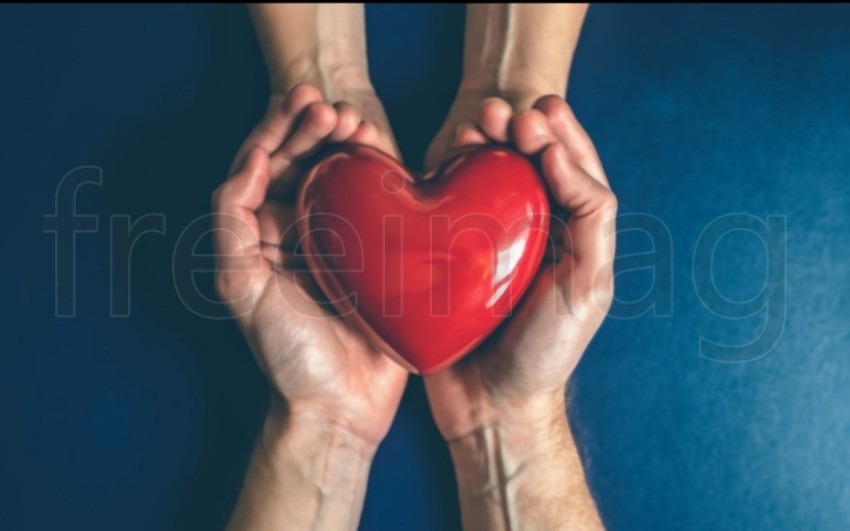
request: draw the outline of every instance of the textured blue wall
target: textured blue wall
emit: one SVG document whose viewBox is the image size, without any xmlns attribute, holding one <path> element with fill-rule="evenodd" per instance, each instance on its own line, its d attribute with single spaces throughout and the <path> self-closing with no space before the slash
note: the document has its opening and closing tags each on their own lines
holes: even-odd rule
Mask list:
<svg viewBox="0 0 850 531">
<path fill-rule="evenodd" d="M 596 142 L 620 201 L 623 217 L 617 302 L 572 381 L 572 417 L 587 458 L 590 481 L 607 524 L 615 530 L 850 529 L 850 336 L 850 240 L 846 235 L 850 214 L 850 9 L 846 6 L 604 6 L 592 6 L 574 65 L 569 99 Z M 0 341 L 0 529 L 212 529 L 222 527 L 232 505 L 264 404 L 266 386 L 232 322 L 204 318 L 187 309 L 172 282 L 172 257 L 179 272 L 208 265 L 205 259 L 190 260 L 184 243 L 203 233 L 209 193 L 222 178 L 235 148 L 265 108 L 265 74 L 247 14 L 239 7 L 0 7 L 0 170 L 4 184 Z M 439 125 L 459 76 L 463 8 L 455 6 L 373 6 L 367 11 L 373 76 L 409 162 L 420 160 L 428 139 Z M 433 427 L 419 381 L 414 381 L 374 465 L 362 525 L 363 530 L 458 529 L 458 512 L 449 457 Z M 53 214 L 56 189 L 62 177 L 96 179 L 98 172 L 83 165 L 100 166 L 102 184 L 86 183 L 77 194 L 78 213 L 98 216 L 100 231 L 77 236 L 76 316 L 54 317 L 54 238 L 43 230 L 43 215 Z M 165 234 L 146 234 L 133 249 L 130 318 L 110 318 L 110 216 L 152 214 L 165 218 Z M 700 349 L 700 337 L 728 345 L 744 345 L 766 334 L 769 343 L 727 355 Z M 731 231 L 700 247 L 700 235 L 717 219 L 733 212 Z M 772 307 L 748 316 L 739 302 L 753 298 Z M 649 293 L 655 297 L 650 311 L 634 317 L 636 302 Z M 222 317 L 222 310 L 189 298 L 194 311 Z M 636 269 L 654 245 L 655 270 Z M 120 286 L 112 290 L 118 310 L 129 296 Z M 199 274 L 197 284 L 210 295 L 211 276 Z M 776 215 L 761 240 L 751 232 Z M 713 285 L 726 300 L 705 294 Z"/>
</svg>

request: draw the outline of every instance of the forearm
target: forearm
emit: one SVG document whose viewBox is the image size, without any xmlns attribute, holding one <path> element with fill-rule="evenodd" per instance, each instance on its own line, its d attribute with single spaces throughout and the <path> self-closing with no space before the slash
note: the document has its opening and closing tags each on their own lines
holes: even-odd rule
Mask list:
<svg viewBox="0 0 850 531">
<path fill-rule="evenodd" d="M 485 530 L 595 530 L 603 528 L 588 488 L 579 455 L 564 414 L 562 407 L 532 421 L 522 422 L 495 420 L 449 443 L 456 471 L 463 524 L 464 529 L 470 531 Z"/>
<path fill-rule="evenodd" d="M 338 99 L 332 92 L 338 87 L 361 88 L 370 87 L 367 68 L 364 11 L 362 4 L 252 4 L 249 8 L 268 69 L 273 92 L 284 93 L 298 83 L 307 82 L 313 84 L 323 91 L 327 99 Z"/>
<path fill-rule="evenodd" d="M 358 525 L 374 448 L 339 427 L 315 417 L 306 416 L 282 418 L 277 415 L 269 415 L 248 468 L 242 491 L 227 529 L 231 531 L 294 530 L 312 530 L 317 529 L 354 530 Z"/>
<path fill-rule="evenodd" d="M 467 6 L 467 18 L 465 34 L 464 66 L 461 90 L 488 90 L 503 93 L 565 94 L 573 56 L 587 8 L 587 4 L 475 4 Z"/>
</svg>

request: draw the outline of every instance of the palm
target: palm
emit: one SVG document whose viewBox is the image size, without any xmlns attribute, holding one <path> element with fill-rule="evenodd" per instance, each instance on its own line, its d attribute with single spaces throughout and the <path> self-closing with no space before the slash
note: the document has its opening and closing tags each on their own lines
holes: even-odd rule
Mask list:
<svg viewBox="0 0 850 531">
<path fill-rule="evenodd" d="M 338 102 L 332 106 L 323 102 L 316 88 L 300 84 L 283 97 L 273 97 L 267 116 L 248 137 L 235 160 L 232 175 L 217 191 L 214 198 L 217 249 L 219 254 L 218 292 L 234 312 L 262 367 L 291 414 L 316 413 L 377 444 L 389 428 L 405 384 L 407 372 L 363 340 L 326 306 L 305 265 L 292 255 L 296 240 L 293 224 L 295 218 L 291 205 L 274 198 L 290 196 L 312 154 L 325 142 L 356 141 L 389 149 L 393 143 L 373 125 L 362 121 L 359 113 L 350 103 Z"/>
<path fill-rule="evenodd" d="M 452 367 L 433 376 L 426 378 L 425 382 L 434 416 L 443 433 L 450 436 L 460 420 L 456 415 L 464 409 L 459 402 L 468 400 L 473 407 L 483 401 L 496 410 L 505 411 L 533 393 L 548 392 L 559 392 L 564 383 L 565 376 L 572 372 L 590 338 L 586 330 L 595 330 L 595 326 L 588 326 L 587 320 L 595 318 L 572 299 L 569 275 L 572 269 L 571 256 L 564 251 L 560 264 L 544 264 L 520 304 L 498 331 L 468 356 Z"/>
<path fill-rule="evenodd" d="M 293 263 L 285 249 L 281 253 L 278 245 L 262 243 L 264 266 L 254 285 L 262 286 L 251 320 L 252 337 L 261 356 L 261 363 L 275 386 L 283 391 L 290 404 L 305 403 L 339 416 L 341 422 L 356 422 L 364 437 L 377 439 L 389 426 L 406 379 L 406 372 L 379 351 L 375 350 L 328 307 L 302 263 Z M 280 224 L 291 217 L 282 215 L 274 218 L 260 216 L 260 234 L 267 232 L 266 223 Z"/>
<path fill-rule="evenodd" d="M 550 228 L 555 244 L 549 256 L 555 263 L 544 264 L 514 314 L 478 349 L 456 365 L 426 379 L 426 387 L 437 425 L 447 437 L 458 437 L 469 424 L 469 411 L 474 411 L 478 423 L 493 420 L 498 413 L 510 412 L 533 396 L 551 397 L 562 393 L 566 381 L 604 318 L 612 298 L 613 276 L 611 265 L 614 252 L 613 239 L 607 236 L 616 212 L 616 204 L 593 146 L 562 98 L 547 96 L 534 103 L 534 109 L 511 118 L 511 106 L 503 100 L 488 100 L 481 106 L 478 126 L 458 131 L 454 147 L 497 141 L 511 137 L 517 149 L 528 155 L 539 155 L 543 175 L 559 208 L 569 212 L 569 220 L 555 216 Z"/>
</svg>

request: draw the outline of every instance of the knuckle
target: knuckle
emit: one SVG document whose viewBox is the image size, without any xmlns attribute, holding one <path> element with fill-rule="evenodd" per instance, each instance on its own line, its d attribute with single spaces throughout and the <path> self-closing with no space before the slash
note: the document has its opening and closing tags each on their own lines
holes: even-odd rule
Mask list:
<svg viewBox="0 0 850 531">
<path fill-rule="evenodd" d="M 563 97 L 556 94 L 548 94 L 539 98 L 535 107 L 541 108 L 547 114 L 565 110 L 567 104 Z"/>
<path fill-rule="evenodd" d="M 304 98 L 318 97 L 321 95 L 316 87 L 311 84 L 307 82 L 302 82 L 293 86 L 290 90 L 288 94 L 291 97 L 295 99 Z"/>
<path fill-rule="evenodd" d="M 221 300 L 226 303 L 230 303 L 238 298 L 243 287 L 241 276 L 230 271 L 219 271 L 215 278 L 215 287 L 216 293 Z"/>
<path fill-rule="evenodd" d="M 352 106 L 348 105 L 348 106 L 341 107 L 338 111 L 339 117 L 339 121 L 347 126 L 352 127 L 356 127 L 361 120 L 359 112 Z"/>
<path fill-rule="evenodd" d="M 317 102 L 310 104 L 308 110 L 310 121 L 316 126 L 314 127 L 321 129 L 330 127 L 336 122 L 336 113 L 333 107 L 323 102 Z"/>
<path fill-rule="evenodd" d="M 520 112 L 516 114 L 516 118 L 517 122 L 522 121 L 526 121 L 534 117 L 542 114 L 540 110 L 534 109 L 528 109 Z"/>
<path fill-rule="evenodd" d="M 510 103 L 505 99 L 501 97 L 497 96 L 492 96 L 485 99 L 481 102 L 480 106 L 482 110 L 490 108 L 501 107 L 499 108 L 506 109 L 504 108 L 510 109 Z"/>
<path fill-rule="evenodd" d="M 618 208 L 618 200 L 616 195 L 609 189 L 605 187 L 605 189 L 601 196 L 600 200 L 599 209 L 610 216 L 616 215 Z"/>
</svg>

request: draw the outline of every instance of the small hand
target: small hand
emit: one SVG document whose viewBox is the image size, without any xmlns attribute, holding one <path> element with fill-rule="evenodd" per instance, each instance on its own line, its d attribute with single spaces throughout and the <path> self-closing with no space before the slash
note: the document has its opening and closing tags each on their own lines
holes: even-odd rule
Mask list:
<svg viewBox="0 0 850 531">
<path fill-rule="evenodd" d="M 426 389 L 437 425 L 448 441 L 457 440 L 494 423 L 520 427 L 523 434 L 565 423 L 564 396 L 566 382 L 605 316 L 613 296 L 614 223 L 617 204 L 593 144 L 563 99 L 554 95 L 538 99 L 529 111 L 514 116 L 505 100 L 491 99 L 482 104 L 479 122 L 458 129 L 453 147 L 513 139 L 515 148 L 528 155 L 539 155 L 543 175 L 555 200 L 569 215 L 568 221 L 558 215 L 552 219 L 551 232 L 556 245 L 554 263 L 544 263 L 522 302 L 502 328 L 473 353 L 454 366 L 425 379 Z"/>
<path fill-rule="evenodd" d="M 446 159 L 451 149 L 457 147 L 459 138 L 467 143 L 485 143 L 489 141 L 506 144 L 511 141 L 509 126 L 511 117 L 516 113 L 530 109 L 538 97 L 537 93 L 526 91 L 501 92 L 492 90 L 476 89 L 464 89 L 459 92 L 452 105 L 445 122 L 431 143 L 426 154 L 424 168 L 429 171 Z"/>
<path fill-rule="evenodd" d="M 386 434 L 394 417 L 408 373 L 373 347 L 318 301 L 321 297 L 306 268 L 292 253 L 296 240 L 292 205 L 280 198 L 290 198 L 309 156 L 325 143 L 355 141 L 390 150 L 393 142 L 373 125 L 362 121 L 359 111 L 350 103 L 340 102 L 332 106 L 322 101 L 321 94 L 311 85 L 298 85 L 283 97 L 274 97 L 266 116 L 246 140 L 235 160 L 230 176 L 213 195 L 218 262 L 217 287 L 221 298 L 229 304 L 263 369 L 276 390 L 285 420 L 302 419 L 336 426 L 375 447 Z"/>
</svg>

